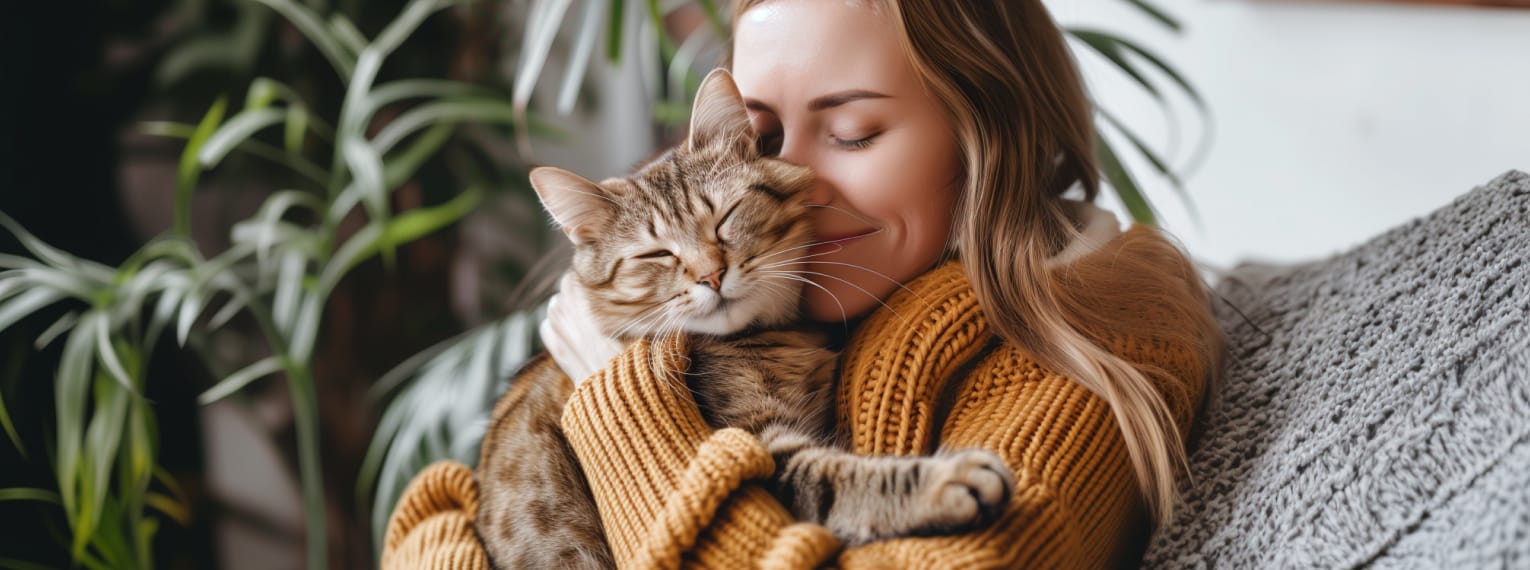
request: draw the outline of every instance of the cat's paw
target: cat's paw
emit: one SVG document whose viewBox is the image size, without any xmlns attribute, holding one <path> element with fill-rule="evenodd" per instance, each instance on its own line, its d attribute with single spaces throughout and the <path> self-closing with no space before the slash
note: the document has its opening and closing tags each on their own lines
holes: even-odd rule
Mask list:
<svg viewBox="0 0 1530 570">
<path fill-rule="evenodd" d="M 959 533 L 990 523 L 1006 510 L 1013 493 L 1015 478 L 1007 464 L 997 454 L 982 450 L 964 450 L 931 456 L 858 458 L 849 463 L 856 469 L 847 469 L 840 473 L 829 496 L 833 501 L 823 523 L 849 547 L 873 541 L 912 536 L 928 536 Z M 814 496 L 799 492 L 795 497 Z"/>
<path fill-rule="evenodd" d="M 1015 483 L 1014 475 L 1008 466 L 998 455 L 986 450 L 965 450 L 937 456 L 930 472 L 930 499 L 929 526 L 926 531 L 947 532 L 969 528 L 990 522 L 1001 514 L 1010 501 Z"/>
</svg>

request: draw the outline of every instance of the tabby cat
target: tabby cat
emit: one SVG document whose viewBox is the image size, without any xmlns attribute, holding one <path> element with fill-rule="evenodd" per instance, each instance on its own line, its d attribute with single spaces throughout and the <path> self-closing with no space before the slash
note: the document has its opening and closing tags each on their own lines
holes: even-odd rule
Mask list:
<svg viewBox="0 0 1530 570">
<path fill-rule="evenodd" d="M 1009 501 L 1014 478 L 1002 460 L 988 451 L 962 451 L 926 457 L 861 457 L 834 446 L 832 392 L 836 357 L 821 334 L 790 326 L 797 317 L 803 261 L 812 245 L 807 191 L 813 177 L 807 169 L 760 155 L 739 91 L 727 72 L 715 71 L 700 86 L 686 143 L 627 177 L 597 184 L 561 169 L 539 168 L 530 177 L 546 208 L 576 246 L 571 274 L 586 291 L 600 328 L 618 341 L 686 332 L 693 335 L 687 381 L 707 422 L 715 428 L 736 427 L 755 433 L 777 462 L 770 489 L 800 520 L 821 523 L 849 546 L 892 537 L 959 531 L 991 520 Z M 545 353 L 524 366 L 496 406 L 482 447 L 477 477 L 482 492 L 475 527 L 496 568 L 613 567 L 590 491 L 559 427 L 560 413 L 574 387 Z"/>
</svg>

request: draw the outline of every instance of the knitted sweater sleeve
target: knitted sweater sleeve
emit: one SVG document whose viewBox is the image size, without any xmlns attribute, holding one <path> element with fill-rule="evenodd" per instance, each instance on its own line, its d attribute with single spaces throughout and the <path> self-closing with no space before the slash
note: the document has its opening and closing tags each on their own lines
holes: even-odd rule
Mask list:
<svg viewBox="0 0 1530 570">
<path fill-rule="evenodd" d="M 787 510 L 756 482 L 774 472 L 774 462 L 756 437 L 737 429 L 714 430 L 707 426 L 683 381 L 687 350 L 682 338 L 655 341 L 641 340 L 577 388 L 563 412 L 562 424 L 568 441 L 589 481 L 612 552 L 622 568 L 674 568 L 680 565 L 725 568 L 763 567 L 797 568 L 817 565 L 840 549 L 837 541 L 821 526 L 796 522 Z"/>
<path fill-rule="evenodd" d="M 937 568 L 960 567 L 1030 568 L 1095 568 L 1127 566 L 1144 539 L 1148 524 L 1122 434 L 1109 405 L 1078 383 L 1044 369 L 1023 351 L 1003 346 L 984 358 L 957 386 L 957 403 L 939 431 L 941 449 L 985 448 L 1000 454 L 1014 471 L 1018 480 L 1011 504 L 996 522 L 978 531 L 960 535 L 884 541 L 845 551 L 838 560 L 842 568 Z M 1121 341 L 1122 354 L 1164 369 L 1175 379 L 1161 388 L 1182 433 L 1186 432 L 1202 393 L 1201 363 L 1188 351 Z"/>
</svg>

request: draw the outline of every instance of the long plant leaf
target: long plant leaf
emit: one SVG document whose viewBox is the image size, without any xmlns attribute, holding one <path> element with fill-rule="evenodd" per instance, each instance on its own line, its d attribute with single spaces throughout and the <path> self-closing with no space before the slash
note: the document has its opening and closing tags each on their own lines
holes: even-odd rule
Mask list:
<svg viewBox="0 0 1530 570">
<path fill-rule="evenodd" d="M 607 51 L 606 56 L 609 63 L 613 66 L 619 65 L 624 51 L 623 43 L 625 27 L 625 0 L 610 0 L 610 10 L 607 21 Z"/>
<path fill-rule="evenodd" d="M 76 526 L 80 502 L 78 479 L 86 421 L 84 414 L 94 359 L 90 351 L 94 343 L 94 328 L 106 324 L 96 312 L 85 315 L 66 340 L 55 382 L 55 405 L 57 453 L 55 474 L 59 484 L 60 496 L 71 527 Z"/>
<path fill-rule="evenodd" d="M 356 62 L 338 38 L 327 29 L 318 15 L 309 8 L 289 0 L 254 0 L 273 9 L 289 21 L 318 48 L 320 52 L 333 66 L 342 81 L 347 81 L 354 73 Z"/>
<path fill-rule="evenodd" d="M 459 81 L 435 79 L 403 79 L 379 85 L 363 100 L 363 107 L 368 114 L 374 113 L 389 104 L 403 100 L 417 98 L 440 98 L 470 96 L 492 97 L 493 92 L 483 86 Z"/>
<path fill-rule="evenodd" d="M 353 56 L 360 53 L 369 42 L 351 20 L 341 13 L 330 14 L 329 25 L 330 30 L 339 43 L 347 48 Z"/>
<path fill-rule="evenodd" d="M 1128 4 L 1137 9 L 1152 19 L 1160 23 L 1173 32 L 1178 33 L 1183 32 L 1183 26 L 1178 20 L 1160 8 L 1146 0 L 1123 0 Z"/>
<path fill-rule="evenodd" d="M 190 508 L 181 502 L 163 494 L 150 492 L 145 495 L 145 504 L 164 514 L 183 526 L 190 526 L 193 522 Z"/>
<path fill-rule="evenodd" d="M 118 355 L 116 350 L 110 338 L 111 330 L 109 317 L 106 317 L 106 325 L 95 328 L 96 354 L 109 376 L 119 382 L 121 386 L 130 392 L 134 391 L 133 381 Z"/>
<path fill-rule="evenodd" d="M 241 111 L 233 116 L 206 139 L 198 153 L 198 159 L 203 169 L 213 168 L 234 148 L 264 128 L 283 122 L 287 117 L 286 109 L 268 108 Z"/>
<path fill-rule="evenodd" d="M 193 192 L 202 169 L 198 158 L 201 148 L 222 121 L 227 102 L 226 97 L 220 97 L 210 108 L 192 134 L 182 154 L 179 165 L 175 206 L 174 228 L 176 233 L 187 238 L 191 238 L 190 213 Z"/>
<path fill-rule="evenodd" d="M 399 187 L 407 180 L 430 158 L 436 155 L 436 151 L 449 140 L 456 129 L 457 123 L 448 121 L 435 124 L 413 140 L 406 148 L 389 156 L 385 161 L 384 170 L 385 186 L 391 189 Z"/>
<path fill-rule="evenodd" d="M 246 96 L 246 109 L 256 109 L 265 107 L 277 100 L 285 101 L 291 108 L 302 108 L 306 110 L 311 108 L 293 87 L 271 77 L 256 77 L 251 83 Z M 310 113 L 308 120 L 311 130 L 317 135 L 326 140 L 333 141 L 335 128 L 321 118 Z"/>
<path fill-rule="evenodd" d="M 43 350 L 54 340 L 60 335 L 66 332 L 78 322 L 79 312 L 69 312 L 62 316 L 39 335 L 34 342 L 34 348 L 39 351 Z"/>
<path fill-rule="evenodd" d="M 1156 215 L 1138 185 L 1104 137 L 1096 137 L 1096 152 L 1101 164 L 1102 172 L 1110 183 L 1134 220 L 1145 225 L 1156 226 Z"/>
<path fill-rule="evenodd" d="M 1095 110 L 1110 124 L 1127 139 L 1132 146 L 1152 165 L 1154 169 L 1170 181 L 1171 185 L 1187 208 L 1195 225 L 1204 232 L 1204 226 L 1198 210 L 1189 196 L 1179 176 L 1143 141 L 1120 121 L 1102 107 L 1096 106 Z M 1102 137 L 1104 133 L 1096 134 Z"/>
<path fill-rule="evenodd" d="M 445 122 L 460 122 L 524 124 L 525 116 L 511 104 L 495 98 L 460 97 L 436 101 L 407 110 L 379 131 L 373 142 L 379 153 L 387 153 L 405 137 L 425 127 Z"/>
<path fill-rule="evenodd" d="M 62 292 L 50 289 L 33 289 L 25 292 L 0 305 L 0 330 L 6 329 L 16 322 L 40 309 L 66 297 Z"/>
<path fill-rule="evenodd" d="M 1105 57 L 1134 79 L 1145 89 L 1156 97 L 1161 97 L 1161 93 L 1155 85 L 1143 75 L 1135 63 L 1126 57 L 1126 52 L 1130 52 L 1146 61 L 1176 84 L 1198 107 L 1205 108 L 1206 102 L 1197 89 L 1175 69 L 1161 58 L 1149 50 L 1128 39 L 1113 33 L 1087 28 L 1069 28 L 1068 32 Z"/>
<path fill-rule="evenodd" d="M 347 139 L 342 142 L 346 163 L 354 174 L 369 216 L 376 222 L 385 223 L 388 217 L 387 199 L 388 191 L 385 182 L 383 162 L 379 150 L 373 146 L 358 139 Z"/>
<path fill-rule="evenodd" d="M 575 41 L 575 48 L 568 61 L 557 101 L 557 112 L 565 115 L 572 112 L 589 63 L 593 58 L 606 8 L 607 2 L 592 0 L 586 0 L 584 11 Z"/>
<path fill-rule="evenodd" d="M 299 174 L 321 185 L 327 183 L 323 170 L 301 155 L 290 153 L 259 140 L 245 139 L 242 143 L 232 149 L 249 154 L 286 167 Z M 170 122 L 145 122 L 140 125 L 143 132 L 147 134 L 177 138 L 190 139 L 192 127 Z"/>
<path fill-rule="evenodd" d="M 75 271 L 83 277 L 96 281 L 109 281 L 112 270 L 98 263 L 70 255 L 47 244 L 26 230 L 21 225 L 4 213 L 0 211 L 0 226 L 13 235 L 25 249 L 47 264 L 59 269 L 67 269 Z M 14 256 L 7 256 L 8 259 Z"/>
<path fill-rule="evenodd" d="M 273 323 L 280 334 L 290 336 L 292 332 L 292 327 L 297 317 L 297 310 L 308 260 L 297 252 L 287 252 L 281 256 L 277 277 L 276 288 L 272 304 L 272 313 Z"/>
<path fill-rule="evenodd" d="M 45 502 L 55 504 L 60 504 L 61 500 L 58 494 L 52 491 L 43 489 L 24 487 L 13 487 L 0 489 L 0 502 L 7 501 L 34 501 Z"/>
<path fill-rule="evenodd" d="M 94 381 L 95 409 L 85 434 L 85 446 L 81 460 L 82 465 L 80 487 L 83 494 L 79 514 L 73 529 L 75 540 L 73 551 L 75 559 L 80 559 L 89 540 L 102 520 L 115 520 L 106 513 L 107 504 L 106 493 L 114 458 L 122 438 L 122 426 L 130 394 L 115 390 L 116 385 L 106 373 L 98 370 Z M 105 328 L 105 314 L 97 316 L 103 321 L 100 328 Z"/>
<path fill-rule="evenodd" d="M 234 373 L 199 395 L 198 402 L 203 405 L 208 405 L 232 394 L 251 382 L 282 370 L 283 366 L 282 360 L 278 357 L 272 356 L 260 360 Z"/>
<path fill-rule="evenodd" d="M 517 67 L 511 101 L 512 105 L 512 122 L 523 123 L 534 88 L 547 60 L 549 52 L 569 6 L 573 0 L 532 0 L 524 35 L 520 59 Z M 517 143 L 522 153 L 530 153 L 530 135 L 523 129 L 516 132 Z"/>
</svg>

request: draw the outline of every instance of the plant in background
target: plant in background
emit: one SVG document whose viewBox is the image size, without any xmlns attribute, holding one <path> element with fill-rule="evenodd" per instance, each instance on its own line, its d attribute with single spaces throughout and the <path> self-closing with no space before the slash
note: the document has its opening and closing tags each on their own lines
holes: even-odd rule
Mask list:
<svg viewBox="0 0 1530 570">
<path fill-rule="evenodd" d="M 17 237 L 34 258 L 0 255 L 0 330 L 49 305 L 63 301 L 78 305 L 36 340 L 38 349 L 63 337 L 63 355 L 54 383 L 57 412 L 54 461 L 57 489 L 4 489 L 0 498 L 56 501 L 68 519 L 71 559 L 90 568 L 148 567 L 157 519 L 145 515 L 147 507 L 177 515 L 178 501 L 149 487 L 155 473 L 155 417 L 142 396 L 146 358 L 167 330 L 181 346 L 192 345 L 240 314 L 256 322 L 269 354 L 226 375 L 199 398 L 204 405 L 236 392 L 253 381 L 276 373 L 285 376 L 293 401 L 310 567 L 326 567 L 326 530 L 313 359 L 323 308 L 340 279 L 362 261 L 377 254 L 390 261 L 398 247 L 455 222 L 474 207 L 482 192 L 469 188 L 443 204 L 394 213 L 390 196 L 439 150 L 462 122 L 525 124 L 507 101 L 476 85 L 442 80 L 404 80 L 374 83 L 385 60 L 426 18 L 454 1 L 414 0 L 383 32 L 369 42 L 337 15 L 326 24 L 313 10 L 289 0 L 259 0 L 287 18 L 320 48 L 347 87 L 337 122 L 321 120 L 293 89 L 270 77 L 252 82 L 242 108 L 228 117 L 226 99 L 217 100 L 198 125 L 159 123 L 146 125 L 153 133 L 187 139 L 178 174 L 173 231 L 150 242 L 118 268 L 72 257 L 37 240 L 7 216 L 0 215 L 0 225 Z M 208 259 L 190 237 L 191 201 L 200 175 L 237 150 L 289 168 L 302 183 L 270 193 L 256 215 L 232 227 L 230 248 Z M 332 158 L 327 168 L 311 162 L 304 153 L 311 140 L 325 144 Z M 278 148 L 254 138 L 257 133 L 280 126 L 283 144 Z M 420 100 L 384 123 L 378 113 L 406 100 Z M 366 220 L 352 232 L 340 229 L 355 210 Z M 12 441 L 20 445 L 7 414 L 0 413 Z"/>
</svg>

